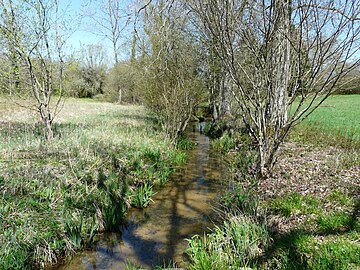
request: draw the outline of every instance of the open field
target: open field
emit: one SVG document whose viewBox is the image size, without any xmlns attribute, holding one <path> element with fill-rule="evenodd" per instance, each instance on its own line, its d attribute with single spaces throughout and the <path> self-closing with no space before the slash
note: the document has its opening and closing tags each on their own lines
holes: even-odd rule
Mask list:
<svg viewBox="0 0 360 270">
<path fill-rule="evenodd" d="M 325 102 L 297 127 L 296 127 L 290 138 L 297 140 L 295 137 L 305 142 L 317 145 L 318 146 L 324 145 L 326 146 L 330 145 L 339 146 L 347 148 L 360 147 L 360 95 L 336 95 L 328 98 Z"/>
<path fill-rule="evenodd" d="M 151 118 L 147 117 L 144 108 L 135 106 L 122 106 L 85 100 L 68 99 L 54 126 L 55 138 L 50 142 L 46 141 L 42 128 L 37 122 L 37 114 L 29 113 L 24 109 L 1 104 L 0 135 L 0 269 L 28 269 L 57 263 L 59 258 L 70 255 L 76 250 L 91 245 L 97 232 L 107 230 L 116 230 L 123 220 L 127 208 L 131 206 L 140 207 L 146 206 L 150 202 L 154 187 L 165 183 L 176 165 L 183 161 L 185 154 L 177 150 L 155 129 Z"/>
</svg>

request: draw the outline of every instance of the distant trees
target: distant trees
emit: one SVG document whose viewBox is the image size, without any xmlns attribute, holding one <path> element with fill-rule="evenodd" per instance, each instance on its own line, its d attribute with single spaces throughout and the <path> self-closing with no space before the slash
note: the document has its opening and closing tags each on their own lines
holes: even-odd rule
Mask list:
<svg viewBox="0 0 360 270">
<path fill-rule="evenodd" d="M 55 116 L 58 111 L 62 93 L 63 63 L 63 50 L 64 42 L 61 30 L 61 19 L 59 15 L 59 8 L 58 1 L 54 0 L 19 1 L 15 0 L 0 0 L 0 11 L 1 15 L 0 24 L 0 38 L 4 45 L 3 53 L 7 58 L 10 64 L 8 71 L 9 78 L 8 85 L 10 93 L 15 93 L 23 97 L 30 92 L 35 102 L 31 107 L 38 112 L 45 127 L 48 140 L 53 138 L 52 124 Z M 58 96 L 56 101 L 51 102 L 55 91 Z M 54 76 L 57 76 L 57 86 L 54 85 Z"/>
<path fill-rule="evenodd" d="M 102 45 L 98 44 L 94 44 L 90 45 L 87 45 L 83 48 L 82 53 L 82 64 L 80 67 L 82 83 L 80 90 L 78 94 L 79 97 L 93 97 L 98 94 L 103 94 L 106 75 L 106 71 L 107 67 L 106 63 L 107 59 L 107 54 L 105 49 Z"/>
<path fill-rule="evenodd" d="M 91 31 L 96 34 L 101 36 L 110 41 L 112 48 L 114 64 L 116 66 L 118 66 L 120 62 L 120 47 L 124 41 L 123 37 L 123 33 L 130 20 L 130 14 L 126 10 L 124 6 L 124 2 L 117 0 L 101 0 L 97 5 L 98 8 L 96 10 L 93 14 L 87 14 L 95 23 L 95 28 Z M 122 102 L 123 90 L 120 86 L 116 86 L 118 93 L 118 102 Z M 111 82 L 114 83 L 114 80 Z"/>
<path fill-rule="evenodd" d="M 141 98 L 138 89 L 138 83 L 140 79 L 140 75 L 137 67 L 133 62 L 127 61 L 123 61 L 115 65 L 110 69 L 106 78 L 105 85 L 105 94 L 111 101 L 115 102 L 138 103 Z M 121 94 L 121 99 L 120 99 L 119 90 Z"/>
<path fill-rule="evenodd" d="M 64 75 L 65 73 L 64 84 L 64 95 L 73 97 L 84 98 L 92 98 L 98 95 L 104 94 L 105 88 L 105 83 L 107 75 L 107 66 L 108 58 L 106 48 L 101 44 L 86 44 L 72 58 L 68 57 L 68 61 L 66 61 Z"/>
<path fill-rule="evenodd" d="M 260 1 L 226 0 L 222 1 L 214 0 L 191 0 L 189 2 L 198 19 L 200 30 L 213 45 L 209 49 L 213 50 L 219 61 L 216 65 L 218 70 L 224 69 L 231 79 L 230 87 L 233 99 L 244 123 L 257 145 L 259 155 L 258 164 L 259 172 L 264 175 L 271 170 L 276 160 L 278 149 L 292 127 L 311 113 L 335 90 L 337 85 L 348 73 L 359 65 L 359 42 L 360 34 L 359 21 L 360 2 L 353 0 L 336 1 L 318 0 L 284 1 L 280 0 Z"/>
</svg>

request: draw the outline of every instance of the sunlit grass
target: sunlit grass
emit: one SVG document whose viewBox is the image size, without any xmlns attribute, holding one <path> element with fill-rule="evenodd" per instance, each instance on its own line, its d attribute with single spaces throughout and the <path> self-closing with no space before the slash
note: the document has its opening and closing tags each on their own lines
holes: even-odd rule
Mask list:
<svg viewBox="0 0 360 270">
<path fill-rule="evenodd" d="M 59 257 L 71 254 L 76 250 L 92 243 L 96 231 L 109 230 L 116 231 L 123 220 L 125 211 L 133 202 L 134 195 L 142 193 L 136 189 L 146 186 L 160 185 L 165 183 L 176 165 L 184 159 L 184 154 L 175 149 L 165 137 L 155 129 L 152 119 L 148 117 L 143 107 L 135 106 L 125 106 L 71 99 L 63 108 L 54 125 L 55 140 L 48 142 L 41 126 L 37 121 L 36 116 L 30 117 L 26 114 L 11 115 L 12 110 L 8 108 L 9 116 L 4 110 L 0 124 L 0 250 L 0 269 L 24 269 L 43 266 L 57 262 Z M 147 192 L 146 202 L 138 207 L 149 205 L 150 199 Z"/>
<path fill-rule="evenodd" d="M 299 125 L 295 128 L 291 134 L 291 138 L 305 142 L 323 146 L 333 145 L 334 146 L 340 146 L 348 149 L 351 148 L 360 148 L 360 95 L 334 95 L 336 96 L 331 96 L 307 118 Z"/>
</svg>

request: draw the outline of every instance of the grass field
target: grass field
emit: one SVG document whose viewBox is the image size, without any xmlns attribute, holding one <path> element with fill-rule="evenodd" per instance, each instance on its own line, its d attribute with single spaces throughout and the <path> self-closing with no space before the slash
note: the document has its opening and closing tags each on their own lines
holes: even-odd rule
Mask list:
<svg viewBox="0 0 360 270">
<path fill-rule="evenodd" d="M 2 103 L 0 107 L 0 191 L 0 269 L 30 269 L 57 263 L 59 258 L 70 255 L 76 250 L 91 245 L 97 232 L 116 230 L 123 220 L 126 210 L 130 207 L 144 207 L 150 203 L 154 187 L 165 183 L 176 165 L 184 160 L 186 154 L 174 148 L 166 138 L 156 131 L 152 119 L 147 117 L 144 108 L 135 106 L 122 106 L 85 100 L 69 99 L 54 124 L 55 138 L 52 142 L 46 141 L 42 126 L 37 123 L 37 115 L 20 108 Z"/>
<path fill-rule="evenodd" d="M 306 119 L 301 124 L 295 128 L 295 132 L 292 133 L 292 137 L 297 136 L 305 142 L 307 141 L 311 143 L 311 141 L 320 145 L 331 145 L 347 147 L 360 147 L 360 95 L 337 95 L 335 96 L 331 96 L 316 110 Z"/>
</svg>

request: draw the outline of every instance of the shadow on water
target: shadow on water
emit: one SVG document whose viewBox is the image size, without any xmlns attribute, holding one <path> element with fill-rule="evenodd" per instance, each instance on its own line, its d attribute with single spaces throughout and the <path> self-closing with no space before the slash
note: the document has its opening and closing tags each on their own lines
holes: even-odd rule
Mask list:
<svg viewBox="0 0 360 270">
<path fill-rule="evenodd" d="M 189 151 L 187 163 L 173 176 L 171 181 L 154 196 L 154 203 L 146 209 L 130 209 L 127 218 L 127 223 L 121 230 L 121 234 L 104 234 L 93 251 L 87 251 L 75 257 L 69 264 L 62 268 L 67 270 L 74 269 L 126 269 L 127 262 L 149 269 L 153 266 L 160 265 L 167 265 L 171 262 L 175 262 L 179 267 L 184 266 L 187 260 L 185 253 L 187 246 L 186 238 L 190 238 L 195 234 L 203 234 L 208 226 L 212 227 L 217 215 L 213 209 L 226 182 L 226 168 L 222 161 L 220 156 L 210 150 L 209 139 L 200 133 L 202 126 L 198 125 L 189 135 L 196 145 L 193 149 Z"/>
</svg>

